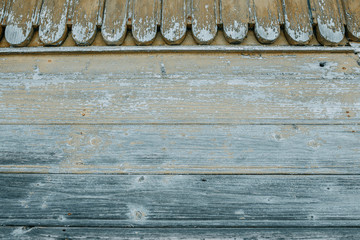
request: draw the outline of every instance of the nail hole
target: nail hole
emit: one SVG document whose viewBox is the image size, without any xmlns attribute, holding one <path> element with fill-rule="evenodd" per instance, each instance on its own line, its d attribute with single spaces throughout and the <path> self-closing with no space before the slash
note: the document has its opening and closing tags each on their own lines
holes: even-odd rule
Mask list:
<svg viewBox="0 0 360 240">
<path fill-rule="evenodd" d="M 320 62 L 319 65 L 321 67 L 325 67 L 326 66 L 326 62 Z"/>
</svg>

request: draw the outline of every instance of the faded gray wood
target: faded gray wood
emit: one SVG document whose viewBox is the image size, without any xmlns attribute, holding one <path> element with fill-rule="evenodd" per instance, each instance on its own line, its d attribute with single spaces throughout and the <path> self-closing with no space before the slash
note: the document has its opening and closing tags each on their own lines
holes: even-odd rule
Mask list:
<svg viewBox="0 0 360 240">
<path fill-rule="evenodd" d="M 360 126 L 355 126 L 269 125 L 271 126 L 253 125 L 234 126 L 164 125 L 155 126 L 151 125 L 109 126 L 90 125 L 56 126 L 2 125 L 0 129 L 0 173 L 106 173 L 129 174 L 307 174 L 360 174 L 360 168 L 358 162 L 360 158 Z"/>
<path fill-rule="evenodd" d="M 280 29 L 280 23 L 279 18 L 280 14 L 279 9 L 280 5 L 278 0 L 253 0 L 254 5 L 255 21 L 255 34 L 259 42 L 265 44 L 273 43 L 277 39 L 279 38 L 281 30 Z"/>
<path fill-rule="evenodd" d="M 186 0 L 162 0 L 162 10 L 161 33 L 165 40 L 169 44 L 180 44 L 184 39 L 186 35 L 187 30 Z"/>
<path fill-rule="evenodd" d="M 133 0 L 132 30 L 132 34 L 137 45 L 149 45 L 155 40 L 157 33 L 157 0 Z"/>
<path fill-rule="evenodd" d="M 342 1 L 344 8 L 345 16 L 347 25 L 346 26 L 348 31 L 347 32 L 348 37 L 355 41 L 360 41 L 360 1 L 354 0 L 342 0 Z"/>
<path fill-rule="evenodd" d="M 316 17 L 317 25 L 316 30 L 317 34 L 317 38 L 320 43 L 324 45 L 336 46 L 344 39 L 345 29 L 341 17 L 339 9 L 339 4 L 338 6 L 339 1 L 335 0 L 312 0 L 311 3 L 316 12 Z"/>
<path fill-rule="evenodd" d="M 196 45 L 168 46 L 167 45 L 141 46 L 126 45 L 122 46 L 91 46 L 84 48 L 82 47 L 70 46 L 58 48 L 33 47 L 29 48 L 0 48 L 0 55 L 33 55 L 56 54 L 86 54 L 113 53 L 132 54 L 137 53 L 156 54 L 175 53 L 179 54 L 182 53 L 204 54 L 215 53 L 229 54 L 227 53 L 246 54 L 252 55 L 261 54 L 282 54 L 285 59 L 286 55 L 303 54 L 313 54 L 313 55 L 333 53 L 342 54 L 352 54 L 357 51 L 355 42 L 351 42 L 349 46 L 330 47 L 317 45 L 309 46 L 299 46 L 277 45 L 268 46 L 260 45 L 204 45 L 200 46 Z"/>
<path fill-rule="evenodd" d="M 259 176 L 213 175 L 209 176 L 193 175 L 149 175 L 145 176 L 113 175 L 56 175 L 36 174 L 0 174 L 0 198 L 1 202 L 0 211 L 0 221 L 3 226 L 44 226 L 125 227 L 281 227 L 360 227 L 360 206 L 358 201 L 360 197 L 360 190 L 359 186 L 360 176 Z"/>
<path fill-rule="evenodd" d="M 77 45 L 91 45 L 95 39 L 97 31 L 98 12 L 100 5 L 100 0 L 74 0 L 74 12 L 72 30 L 72 36 Z"/>
<path fill-rule="evenodd" d="M 36 239 L 87 239 L 140 239 L 159 240 L 196 239 L 213 239 L 234 240 L 257 239 L 274 239 L 317 240 L 360 239 L 360 228 L 200 228 L 196 229 L 192 228 L 122 228 L 88 228 L 50 227 L 0 227 L 0 238 L 6 239 L 7 238 Z"/>
<path fill-rule="evenodd" d="M 198 44 L 210 44 L 214 39 L 217 33 L 216 12 L 216 0 L 192 0 L 192 33 L 195 40 Z"/>
<path fill-rule="evenodd" d="M 309 8 L 307 0 L 282 0 L 284 13 L 285 23 L 285 33 L 288 40 L 290 44 L 295 45 L 305 45 L 309 43 L 313 37 L 313 33 L 311 20 Z"/>
<path fill-rule="evenodd" d="M 44 0 L 41 11 L 40 17 L 39 36 L 41 41 L 46 45 L 61 45 L 66 38 L 67 37 L 68 29 L 66 24 L 67 22 L 68 11 L 70 0 Z"/>
<path fill-rule="evenodd" d="M 29 0 L 25 1 L 21 0 L 11 0 L 11 9 L 7 17 L 7 26 L 5 30 L 5 37 L 8 43 L 13 46 L 20 47 L 26 46 L 31 40 L 34 30 L 33 25 L 37 24 L 38 18 L 40 13 L 41 5 L 42 1 L 38 0 Z"/>
<path fill-rule="evenodd" d="M 4 19 L 6 15 L 7 4 L 8 0 L 0 0 L 0 22 L 1 24 Z"/>
<path fill-rule="evenodd" d="M 221 0 L 221 11 L 224 33 L 224 35 L 229 43 L 239 43 L 243 41 L 246 37 L 248 33 L 249 15 L 249 10 L 250 6 L 249 4 L 249 0 Z"/>
<path fill-rule="evenodd" d="M 79 55 L 3 56 L 0 66 L 0 124 L 7 124 L 102 124 L 149 123 L 153 124 L 166 123 L 216 124 L 261 123 L 337 123 L 346 124 L 359 122 L 360 112 L 360 67 L 357 63 L 358 57 L 353 54 L 325 54 L 317 55 L 309 54 L 287 55 L 268 54 L 258 55 L 220 54 L 175 54 L 115 54 Z"/>
<path fill-rule="evenodd" d="M 109 45 L 121 45 L 125 38 L 127 30 L 127 22 L 128 0 L 107 0 L 105 4 L 104 21 L 101 29 L 101 33 L 105 42 Z"/>
<path fill-rule="evenodd" d="M 3 27 L 2 27 L 4 19 L 6 18 L 8 5 L 8 1 L 6 0 L 0 0 L 0 40 L 2 39 L 3 33 Z"/>
</svg>

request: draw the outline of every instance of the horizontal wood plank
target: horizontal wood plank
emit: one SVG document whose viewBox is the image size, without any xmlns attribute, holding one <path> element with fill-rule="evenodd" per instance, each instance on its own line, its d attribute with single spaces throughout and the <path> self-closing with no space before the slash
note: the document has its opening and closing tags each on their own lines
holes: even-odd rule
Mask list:
<svg viewBox="0 0 360 240">
<path fill-rule="evenodd" d="M 138 176 L 120 175 L 84 175 L 64 174 L 48 175 L 26 174 L 0 174 L 0 201 L 0 221 L 2 226 L 21 226 L 116 227 L 301 227 L 360 227 L 360 206 L 358 201 L 360 197 L 359 176 L 239 176 L 227 175 L 223 176 L 179 175 L 142 175 Z"/>
<path fill-rule="evenodd" d="M 1 125 L 0 130 L 0 173 L 105 173 L 128 174 L 360 174 L 360 166 L 358 162 L 360 158 L 360 126 L 337 126 L 271 125 L 267 126 L 259 125 L 221 126 L 206 125 L 202 126 L 196 125 L 147 125 L 113 126 L 85 125 L 61 126 Z"/>
<path fill-rule="evenodd" d="M 323 121 L 323 123 L 340 123 L 359 122 L 360 110 L 360 67 L 357 63 L 358 57 L 353 54 L 296 54 L 292 55 L 262 54 L 249 55 L 241 54 L 184 54 L 108 54 L 86 55 L 48 55 L 2 56 L 0 67 L 0 124 L 78 124 L 171 123 L 214 124 L 221 123 L 234 124 L 246 122 L 283 122 Z"/>
<path fill-rule="evenodd" d="M 159 240 L 204 239 L 243 240 L 248 239 L 285 239 L 306 240 L 310 239 L 315 240 L 360 239 L 360 229 L 356 228 L 266 228 L 202 228 L 198 229 L 190 228 L 89 228 L 85 227 L 81 228 L 73 228 L 65 227 L 61 228 L 49 227 L 0 227 L 0 238 L 5 239 L 11 237 L 25 239 L 85 239 L 137 239 Z"/>
</svg>

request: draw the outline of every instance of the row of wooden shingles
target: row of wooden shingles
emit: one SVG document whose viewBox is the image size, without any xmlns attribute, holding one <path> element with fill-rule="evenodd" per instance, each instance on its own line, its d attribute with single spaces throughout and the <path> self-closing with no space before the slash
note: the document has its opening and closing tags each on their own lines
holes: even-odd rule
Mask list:
<svg viewBox="0 0 360 240">
<path fill-rule="evenodd" d="M 285 33 L 290 44 L 297 45 L 306 45 L 313 37 L 313 26 L 316 26 L 316 34 L 318 41 L 324 45 L 338 45 L 345 38 L 345 24 L 348 36 L 356 41 L 360 40 L 360 0 L 310 0 L 310 8 L 307 0 L 145 0 L 4 0 L 0 0 L 0 21 L 6 26 L 5 35 L 7 42 L 13 46 L 26 46 L 30 41 L 35 27 L 39 25 L 39 33 L 40 39 L 44 45 L 60 45 L 67 37 L 68 26 L 72 25 L 72 36 L 77 45 L 89 45 L 94 41 L 98 27 L 101 27 L 101 33 L 106 43 L 110 45 L 120 45 L 124 40 L 128 26 L 131 26 L 132 34 L 137 44 L 142 45 L 147 45 L 153 42 L 157 34 L 158 25 L 160 25 L 162 36 L 168 44 L 180 44 L 185 37 L 188 25 L 190 22 L 193 35 L 198 44 L 210 44 L 216 36 L 219 24 L 222 24 L 226 39 L 231 43 L 240 43 L 248 34 L 249 25 L 253 24 L 257 39 L 264 44 L 274 42 L 280 35 L 280 26 L 284 23 Z"/>
</svg>

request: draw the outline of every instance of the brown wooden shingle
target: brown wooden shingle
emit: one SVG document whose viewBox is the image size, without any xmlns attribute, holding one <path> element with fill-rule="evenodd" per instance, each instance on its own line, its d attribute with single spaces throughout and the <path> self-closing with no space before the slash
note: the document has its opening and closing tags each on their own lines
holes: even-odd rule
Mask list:
<svg viewBox="0 0 360 240">
<path fill-rule="evenodd" d="M 8 43 L 13 46 L 27 46 L 31 40 L 33 29 L 40 25 L 39 33 L 41 42 L 45 45 L 60 45 L 67 37 L 66 31 L 72 29 L 72 35 L 77 45 L 91 45 L 98 31 L 102 33 L 103 41 L 108 45 L 123 45 L 127 30 L 131 30 L 136 44 L 141 45 L 148 45 L 153 43 L 159 29 L 167 44 L 181 44 L 186 36 L 186 32 L 192 30 L 195 41 L 199 44 L 211 44 L 219 31 L 224 35 L 229 43 L 238 44 L 244 41 L 250 31 L 254 30 L 259 42 L 267 44 L 275 42 L 283 30 L 290 45 L 310 45 L 313 34 L 312 28 L 316 28 L 316 38 L 323 45 L 335 46 L 345 44 L 345 23 L 347 28 L 347 36 L 353 41 L 360 41 L 360 24 L 359 5 L 358 1 L 318 0 L 311 0 L 309 5 L 307 0 L 236 0 L 210 0 L 192 1 L 188 0 L 162 1 L 162 6 L 158 0 L 139 1 L 135 0 L 97 0 L 85 1 L 79 0 L 71 1 L 67 0 L 57 1 L 46 0 L 42 1 L 36 0 L 26 1 L 26 7 L 21 0 L 3 0 L 0 4 L 0 18 L 6 28 L 5 36 Z M 41 10 L 41 22 L 37 21 Z M 68 21 L 65 27 L 66 16 Z M 67 7 L 68 2 L 72 4 Z"/>
</svg>

